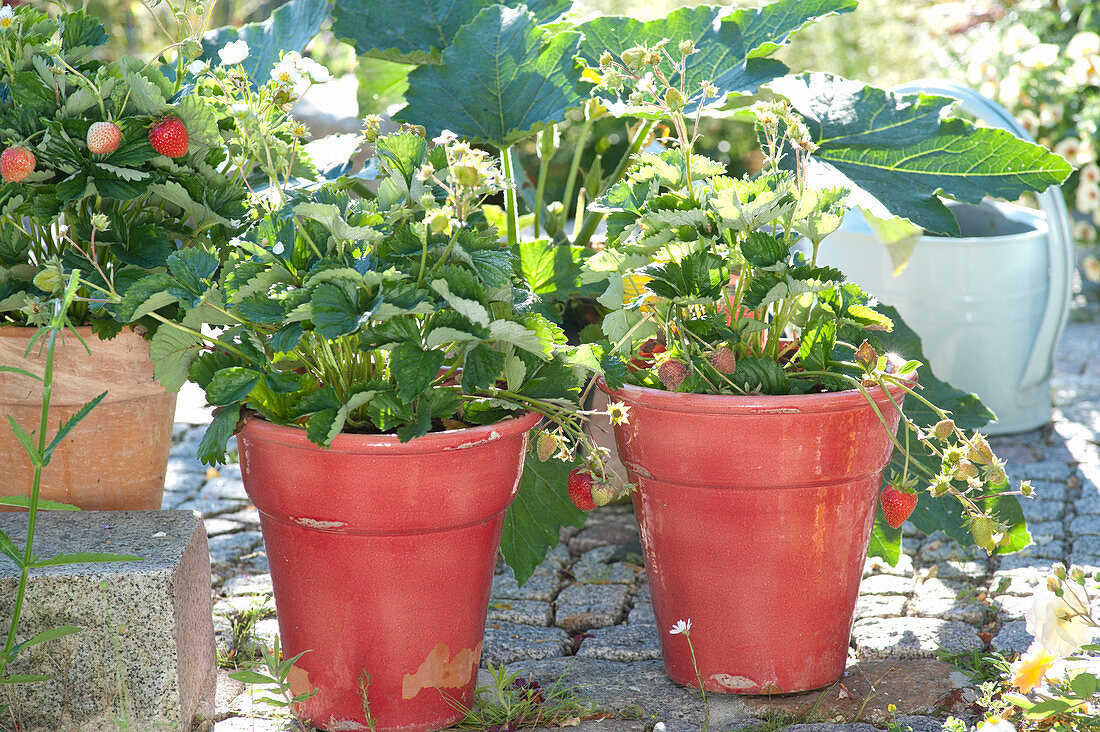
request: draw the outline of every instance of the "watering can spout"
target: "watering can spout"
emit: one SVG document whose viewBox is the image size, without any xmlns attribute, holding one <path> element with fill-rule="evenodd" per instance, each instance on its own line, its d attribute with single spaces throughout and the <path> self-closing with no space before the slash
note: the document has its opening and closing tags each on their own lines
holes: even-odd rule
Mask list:
<svg viewBox="0 0 1100 732">
<path fill-rule="evenodd" d="M 1019 384 L 1018 398 L 1023 404 L 1030 395 L 1034 401 L 1036 390 L 1046 385 L 1052 373 L 1054 350 L 1066 324 L 1070 305 L 1074 256 L 1072 231 L 1068 211 L 1060 189 L 1054 186 L 1038 195 L 1038 201 L 1045 216 L 1048 227 L 1049 288 L 1046 305 L 1037 334 Z M 1003 108 L 967 87 L 952 81 L 939 79 L 924 79 L 894 87 L 893 92 L 914 92 L 937 93 L 957 99 L 961 110 L 974 116 L 990 126 L 1007 130 L 1024 140 L 1035 142 L 1028 132 Z M 1041 398 L 1049 400 L 1049 393 Z"/>
</svg>

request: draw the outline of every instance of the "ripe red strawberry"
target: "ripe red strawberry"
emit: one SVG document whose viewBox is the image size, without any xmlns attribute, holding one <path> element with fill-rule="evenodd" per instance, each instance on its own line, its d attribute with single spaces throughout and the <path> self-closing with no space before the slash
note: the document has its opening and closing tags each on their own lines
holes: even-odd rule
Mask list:
<svg viewBox="0 0 1100 732">
<path fill-rule="evenodd" d="M 586 468 L 578 467 L 571 471 L 568 481 L 568 490 L 571 500 L 577 508 L 583 511 L 589 511 L 597 507 L 593 499 L 592 492 L 593 479 L 592 475 Z"/>
<path fill-rule="evenodd" d="M 901 491 L 894 486 L 888 484 L 881 494 L 880 501 L 885 519 L 892 528 L 899 528 L 914 511 L 918 498 L 915 493 Z"/>
<path fill-rule="evenodd" d="M 659 366 L 657 374 L 659 379 L 666 388 L 671 391 L 675 391 L 682 383 L 688 374 L 688 368 L 683 362 L 675 360 L 669 360 Z"/>
<path fill-rule="evenodd" d="M 181 157 L 187 153 L 189 142 L 188 134 L 182 119 L 171 115 L 159 121 L 149 130 L 149 141 L 155 151 L 168 157 L 173 158 Z"/>
<path fill-rule="evenodd" d="M 16 145 L 8 148 L 0 155 L 0 177 L 6 183 L 18 183 L 24 180 L 35 169 L 36 159 L 32 152 L 25 147 Z"/>
<path fill-rule="evenodd" d="M 95 122 L 88 129 L 86 140 L 90 153 L 98 155 L 106 155 L 112 153 L 119 147 L 121 140 L 121 131 L 113 122 Z"/>
<path fill-rule="evenodd" d="M 713 367 L 719 372 L 723 374 L 733 374 L 736 368 L 736 361 L 734 353 L 730 348 L 723 346 L 714 350 L 710 356 L 710 361 Z"/>
</svg>

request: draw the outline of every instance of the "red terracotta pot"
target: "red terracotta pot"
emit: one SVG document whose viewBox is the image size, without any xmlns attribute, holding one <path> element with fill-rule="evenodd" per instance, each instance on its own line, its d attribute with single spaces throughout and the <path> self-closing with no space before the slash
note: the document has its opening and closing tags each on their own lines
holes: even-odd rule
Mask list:
<svg viewBox="0 0 1100 732">
<path fill-rule="evenodd" d="M 798 692 L 823 687 L 839 679 L 845 667 L 854 610 L 875 512 L 878 489 L 892 450 L 891 440 L 866 399 L 858 391 L 790 396 L 727 396 L 684 394 L 631 386 L 611 391 L 600 378 L 598 387 L 630 407 L 629 422 L 616 427 L 617 447 L 636 488 L 634 502 L 667 674 L 680 684 L 697 685 L 687 638 L 668 632 L 678 620 L 691 620 L 690 637 L 706 690 L 747 694 Z M 881 388 L 869 390 L 893 431 L 900 417 Z M 895 386 L 895 399 L 901 400 L 903 389 Z"/>
<path fill-rule="evenodd" d="M 430 434 L 404 444 L 391 436 L 339 434 L 327 451 L 310 443 L 304 430 L 250 418 L 238 436 L 243 480 L 250 499 L 258 509 L 271 572 L 282 643 L 287 658 L 307 650 L 290 675 L 295 693 L 318 687 L 318 693 L 302 705 L 302 713 L 317 726 L 329 730 L 368 730 L 359 685 L 369 678 L 369 708 L 378 732 L 393 730 L 424 731 L 448 727 L 463 716 L 448 700 L 470 707 L 477 674 L 490 589 L 505 514 L 518 489 L 528 431 L 538 423 L 538 414 L 529 414 L 497 424 Z"/>
<path fill-rule="evenodd" d="M 42 472 L 40 497 L 78 506 L 85 510 L 160 510 L 171 439 L 176 396 L 155 380 L 147 341 L 127 328 L 110 340 L 100 340 L 90 327 L 77 327 L 82 342 L 69 331 L 55 343 L 53 389 L 49 414 L 50 436 L 89 401 L 105 391 L 108 395 L 74 428 L 53 453 L 50 463 Z M 29 432 L 39 428 L 42 400 L 42 383 L 24 376 L 0 373 L 0 419 L 10 415 Z M 5 479 L 0 495 L 31 495 L 34 469 L 5 419 L 0 427 L 0 465 L 4 465 Z M 37 328 L 0 326 L 0 364 L 18 367 L 40 376 L 44 373 L 46 360 L 45 339 L 40 339 L 28 355 L 23 356 Z"/>
</svg>

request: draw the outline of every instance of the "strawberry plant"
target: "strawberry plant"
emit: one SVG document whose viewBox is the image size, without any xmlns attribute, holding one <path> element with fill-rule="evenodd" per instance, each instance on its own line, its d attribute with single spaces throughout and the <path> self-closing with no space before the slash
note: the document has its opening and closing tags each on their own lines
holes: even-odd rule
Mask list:
<svg viewBox="0 0 1100 732">
<path fill-rule="evenodd" d="M 573 362 L 561 329 L 533 310 L 536 299 L 482 211 L 483 199 L 500 191 L 502 176 L 490 157 L 466 144 L 444 137 L 433 146 L 413 129 L 381 137 L 370 131 L 377 153 L 367 168 L 378 184 L 374 194 L 355 176 L 281 191 L 281 206 L 261 213 L 249 230 L 225 251 L 221 268 L 215 251 L 195 247 L 171 255 L 167 272 L 146 276 L 121 297 L 118 311 L 131 320 L 156 303 L 171 300 L 186 311 L 181 323 L 158 331 L 152 348 L 157 377 L 170 389 L 189 378 L 201 386 L 217 412 L 200 445 L 200 458 L 209 464 L 224 460 L 226 443 L 248 410 L 275 424 L 301 426 L 316 445 L 327 446 L 340 433 L 395 434 L 404 442 L 433 431 L 493 423 L 527 410 L 543 414 L 549 422 L 538 438 L 541 454 L 592 452 L 576 404 L 586 370 Z M 199 326 L 204 322 L 222 327 L 217 337 L 204 335 Z"/>
<path fill-rule="evenodd" d="M 785 100 L 759 102 L 751 108 L 764 155 L 764 169 L 757 175 L 732 179 L 720 164 L 694 153 L 700 115 L 720 91 L 715 83 L 691 71 L 698 48 L 690 38 L 677 43 L 664 40 L 600 54 L 601 93 L 637 117 L 669 120 L 672 135 L 661 142 L 661 150 L 639 154 L 622 179 L 590 207 L 607 216 L 607 247 L 586 261 L 586 278 L 607 283 L 600 301 L 608 310 L 601 327 L 609 342 L 591 350 L 611 388 L 629 384 L 677 392 L 744 395 L 808 394 L 857 389 L 871 400 L 867 387 L 900 387 L 907 394 L 900 436 L 891 436 L 902 462 L 880 498 L 888 528 L 876 529 L 877 550 L 888 553 L 898 538 L 896 530 L 919 503 L 912 488 L 920 479 L 932 496 L 955 498 L 951 522 L 969 528 L 972 540 L 990 552 L 1016 551 L 1029 541 L 1021 512 L 1010 491 L 1004 465 L 981 435 L 966 435 L 947 411 L 957 409 L 965 420 L 967 401 L 953 398 L 937 404 L 925 394 L 943 386 L 934 380 L 918 389 L 908 375 L 921 364 L 892 357 L 891 332 L 904 330 L 893 311 L 880 306 L 839 270 L 817 264 L 817 248 L 841 223 L 849 190 L 811 184 L 809 168 L 813 156 L 844 148 L 833 134 L 820 147 L 806 120 Z M 1043 185 L 1063 179 L 1069 168 L 1038 147 L 1030 147 L 1027 158 Z M 1026 184 L 1019 182 L 1004 195 L 1018 195 Z M 819 130 L 829 127 L 823 114 Z"/>
<path fill-rule="evenodd" d="M 49 318 L 48 300 L 59 293 L 68 273 L 79 268 L 84 281 L 71 306 L 74 323 L 93 326 L 99 335 L 110 338 L 122 325 L 115 295 L 124 295 L 135 281 L 167 266 L 170 256 L 198 245 L 221 247 L 237 232 L 245 211 L 246 190 L 243 180 L 225 169 L 226 153 L 218 116 L 180 75 L 169 78 L 156 66 L 130 56 L 106 62 L 97 51 L 108 39 L 99 20 L 77 11 L 53 16 L 25 4 L 12 8 L 11 23 L 0 36 L 0 174 L 0 322 L 37 325 Z M 179 306 L 157 302 L 141 315 L 140 324 L 151 332 L 164 320 L 182 317 Z M 153 133 L 162 119 L 173 120 L 171 137 Z"/>
</svg>

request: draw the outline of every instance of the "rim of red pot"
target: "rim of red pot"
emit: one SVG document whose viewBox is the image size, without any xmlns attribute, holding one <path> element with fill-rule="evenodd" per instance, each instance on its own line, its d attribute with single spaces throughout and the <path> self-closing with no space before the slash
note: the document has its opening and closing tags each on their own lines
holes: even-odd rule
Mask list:
<svg viewBox="0 0 1100 732">
<path fill-rule="evenodd" d="M 416 454 L 465 449 L 493 443 L 520 435 L 532 429 L 541 419 L 541 415 L 535 412 L 528 412 L 491 424 L 430 433 L 402 443 L 396 435 L 388 434 L 381 435 L 341 433 L 334 438 L 329 448 L 323 448 L 310 441 L 303 427 L 273 424 L 254 413 L 248 416 L 240 432 L 247 430 L 255 437 L 290 447 L 338 453 L 385 452 L 389 454 Z"/>
<path fill-rule="evenodd" d="M 631 402 L 643 404 L 647 407 L 679 412 L 691 412 L 713 414 L 781 414 L 816 413 L 849 410 L 869 403 L 863 393 L 856 389 L 833 392 L 790 395 L 723 395 L 674 392 L 629 384 L 625 384 L 619 389 L 610 388 L 601 374 L 596 377 L 596 386 L 606 394 Z M 877 386 L 866 388 L 876 403 L 890 403 L 885 390 Z M 895 400 L 904 395 L 903 387 L 894 384 L 889 389 Z M 916 371 L 902 376 L 912 384 L 918 383 Z"/>
</svg>

